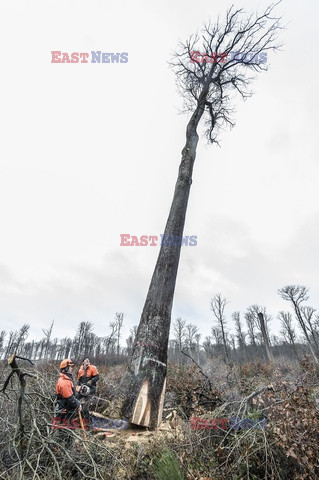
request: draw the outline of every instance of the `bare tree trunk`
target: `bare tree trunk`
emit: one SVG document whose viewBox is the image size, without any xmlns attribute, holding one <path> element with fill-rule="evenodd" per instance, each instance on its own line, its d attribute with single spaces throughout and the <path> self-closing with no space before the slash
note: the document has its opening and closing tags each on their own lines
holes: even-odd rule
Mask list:
<svg viewBox="0 0 319 480">
<path fill-rule="evenodd" d="M 225 307 L 227 303 L 227 299 L 222 297 L 220 293 L 214 296 L 211 301 L 211 309 L 219 325 L 218 328 L 220 329 L 224 348 L 225 356 L 227 363 L 230 361 L 229 356 L 226 335 L 225 328 L 226 324 L 226 320 L 224 315 Z"/>
<path fill-rule="evenodd" d="M 185 330 L 185 326 L 186 322 L 181 318 L 177 318 L 174 324 L 174 328 L 176 337 L 175 343 L 176 341 L 177 351 L 177 357 L 178 365 L 180 366 L 182 362 L 181 353 L 183 347 L 183 343 L 185 338 L 186 333 Z"/>
<path fill-rule="evenodd" d="M 179 78 L 178 82 L 186 102 L 186 108 L 190 111 L 195 108 L 186 129 L 186 143 L 184 147 L 173 199 L 163 238 L 175 236 L 182 238 L 198 140 L 197 127 L 206 107 L 207 117 L 205 134 L 211 143 L 217 142 L 218 130 L 226 125 L 233 125 L 231 118 L 232 110 L 228 102 L 230 97 L 227 92 L 235 91 L 245 98 L 251 95 L 246 88 L 251 80 L 250 76 L 245 77 L 243 72 L 263 70 L 262 66 L 255 63 L 251 66 L 245 61 L 219 61 L 204 67 L 198 62 L 192 63 L 192 51 L 200 36 L 192 36 L 182 47 L 171 64 Z M 134 423 L 155 428 L 161 421 L 166 375 L 167 349 L 171 318 L 171 312 L 181 248 L 181 243 L 173 246 L 162 244 L 143 310 L 128 372 L 121 385 L 126 389 L 126 400 L 123 406 L 123 412 Z M 224 51 L 226 56 L 234 49 L 249 51 L 275 50 L 279 19 L 271 16 L 276 4 L 268 7 L 263 14 L 254 18 L 251 14 L 245 21 L 240 18 L 242 10 L 228 10 L 224 27 L 217 21 L 210 31 L 211 25 L 205 26 L 203 32 L 203 47 L 208 55 L 218 51 Z"/>
<path fill-rule="evenodd" d="M 120 313 L 116 312 L 115 322 L 116 322 L 117 343 L 117 359 L 119 363 L 120 351 L 120 343 L 121 329 L 123 324 L 124 314 L 125 313 Z"/>
<path fill-rule="evenodd" d="M 303 332 L 305 337 L 309 348 L 313 358 L 314 362 L 318 365 L 319 363 L 318 358 L 312 346 L 310 338 L 306 329 L 305 327 L 303 330 Z"/>
<path fill-rule="evenodd" d="M 274 360 L 270 345 L 269 339 L 268 336 L 266 329 L 263 313 L 259 312 L 258 315 L 260 323 L 261 330 L 263 338 L 267 356 L 269 362 L 273 362 Z"/>
<path fill-rule="evenodd" d="M 44 353 L 44 358 L 46 359 L 50 358 L 49 352 L 53 326 L 54 324 L 54 320 L 53 320 L 49 329 L 47 330 L 42 329 L 46 339 Z"/>
<path fill-rule="evenodd" d="M 295 342 L 296 336 L 295 330 L 292 324 L 292 317 L 290 313 L 281 311 L 278 316 L 282 323 L 283 330 L 281 332 L 284 338 L 292 347 L 293 352 L 293 356 L 299 361 L 300 361 L 300 359 L 297 351 Z"/>
<path fill-rule="evenodd" d="M 300 326 L 301 327 L 305 337 L 314 361 L 318 365 L 319 363 L 318 358 L 312 346 L 302 314 L 300 304 L 303 302 L 308 300 L 308 290 L 305 286 L 299 285 L 287 285 L 278 291 L 279 294 L 283 299 L 291 302 L 294 308 L 295 313 Z"/>
<path fill-rule="evenodd" d="M 129 370 L 123 380 L 122 385 L 125 391 L 126 400 L 123 406 L 123 413 L 135 424 L 156 428 L 161 423 L 166 380 L 167 358 L 167 350 L 171 318 L 171 312 L 181 248 L 181 242 L 174 246 L 162 244 L 146 299 L 135 341 Z M 189 195 L 192 178 L 193 165 L 195 160 L 198 140 L 196 129 L 204 110 L 204 95 L 203 95 L 187 126 L 186 143 L 184 147 L 173 199 L 163 238 L 170 238 L 177 236 L 182 238 Z"/>
</svg>

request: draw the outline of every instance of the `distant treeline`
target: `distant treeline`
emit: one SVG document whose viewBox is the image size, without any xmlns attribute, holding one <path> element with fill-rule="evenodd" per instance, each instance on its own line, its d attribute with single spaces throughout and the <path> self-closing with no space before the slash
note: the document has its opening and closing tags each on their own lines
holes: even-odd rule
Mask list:
<svg viewBox="0 0 319 480">
<path fill-rule="evenodd" d="M 203 339 L 196 325 L 179 318 L 174 321 L 171 330 L 171 338 L 168 345 L 168 359 L 180 365 L 191 362 L 190 357 L 200 364 L 204 364 L 209 358 L 216 357 L 227 363 L 233 362 L 240 363 L 254 359 L 268 359 L 282 355 L 300 360 L 304 353 L 310 352 L 316 364 L 318 363 L 319 345 L 319 315 L 314 308 L 303 304 L 308 300 L 308 289 L 300 285 L 289 285 L 278 291 L 283 300 L 288 300 L 292 308 L 292 312 L 280 311 L 277 316 L 281 323 L 280 335 L 271 335 L 269 325 L 272 318 L 263 306 L 251 304 L 243 315 L 238 311 L 233 312 L 230 316 L 226 316 L 227 299 L 220 294 L 215 294 L 211 300 L 212 321 L 211 334 Z M 90 322 L 80 322 L 74 338 L 68 337 L 60 338 L 54 337 L 54 321 L 48 329 L 43 329 L 43 338 L 39 340 L 28 340 L 30 325 L 25 324 L 18 330 L 7 332 L 3 330 L 0 334 L 0 358 L 4 359 L 14 352 L 35 361 L 40 360 L 59 360 L 70 357 L 79 362 L 85 355 L 102 363 L 115 364 L 124 362 L 131 355 L 138 326 L 131 328 L 129 337 L 125 340 L 126 347 L 120 344 L 125 314 L 116 312 L 114 320 L 109 323 L 109 333 L 105 336 L 97 336 L 93 331 L 94 325 Z M 153 348 L 152 339 L 145 343 L 145 348 Z M 231 324 L 233 333 L 228 331 Z"/>
</svg>

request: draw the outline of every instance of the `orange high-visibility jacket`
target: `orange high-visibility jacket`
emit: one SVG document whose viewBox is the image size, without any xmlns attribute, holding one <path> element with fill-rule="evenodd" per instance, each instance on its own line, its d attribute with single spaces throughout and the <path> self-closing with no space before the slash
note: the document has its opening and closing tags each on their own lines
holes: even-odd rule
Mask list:
<svg viewBox="0 0 319 480">
<path fill-rule="evenodd" d="M 82 364 L 79 370 L 78 375 L 78 385 L 86 385 L 90 387 L 90 394 L 95 394 L 96 390 L 96 384 L 99 379 L 99 376 L 97 368 L 93 365 L 89 365 L 87 369 L 84 369 Z"/>
<path fill-rule="evenodd" d="M 58 404 L 61 409 L 66 409 L 67 411 L 71 411 L 77 408 L 81 404 L 75 397 L 75 391 L 72 374 L 68 374 L 60 373 L 60 377 L 56 384 L 56 391 Z"/>
<path fill-rule="evenodd" d="M 87 380 L 98 375 L 98 371 L 96 367 L 93 365 L 89 365 L 87 369 L 85 370 L 82 365 L 79 370 L 78 375 L 78 379 L 79 381 L 81 377 L 86 377 Z"/>
</svg>

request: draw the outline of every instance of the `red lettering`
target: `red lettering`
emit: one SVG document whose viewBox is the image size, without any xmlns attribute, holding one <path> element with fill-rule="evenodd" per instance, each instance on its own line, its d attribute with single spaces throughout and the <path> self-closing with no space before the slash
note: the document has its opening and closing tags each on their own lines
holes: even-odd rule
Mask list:
<svg viewBox="0 0 319 480">
<path fill-rule="evenodd" d="M 221 418 L 218 423 L 219 423 L 221 429 L 226 429 L 229 423 L 229 419 L 225 418 Z"/>
<path fill-rule="evenodd" d="M 52 63 L 61 63 L 61 58 L 60 60 L 59 55 L 61 55 L 61 51 L 51 51 L 51 57 L 52 55 L 51 62 Z"/>
<path fill-rule="evenodd" d="M 148 239 L 147 235 L 142 235 L 140 238 L 140 246 L 146 246 L 148 245 L 148 241 L 147 237 Z"/>
<path fill-rule="evenodd" d="M 59 417 L 53 417 L 51 418 L 52 422 L 52 427 L 53 429 L 58 428 L 56 429 L 60 428 L 61 422 L 61 418 Z"/>
<path fill-rule="evenodd" d="M 190 419 L 191 423 L 190 428 L 193 429 L 199 429 L 199 427 L 200 417 L 191 417 Z"/>
<path fill-rule="evenodd" d="M 83 419 L 83 423 L 84 429 L 88 429 L 89 427 L 89 420 L 87 419 Z"/>
<path fill-rule="evenodd" d="M 202 419 L 201 422 L 201 429 L 205 429 L 208 428 L 208 420 L 206 419 Z"/>
<path fill-rule="evenodd" d="M 217 63 L 218 59 L 218 55 L 215 51 L 213 54 L 212 52 L 212 63 Z"/>
<path fill-rule="evenodd" d="M 79 419 L 77 418 L 75 418 L 71 420 L 71 424 L 70 428 L 73 429 L 78 429 L 79 427 Z"/>
<path fill-rule="evenodd" d="M 71 55 L 71 63 L 78 63 L 79 61 L 79 53 L 77 52 L 73 52 Z"/>
<path fill-rule="evenodd" d="M 62 419 L 62 427 L 60 428 L 70 428 L 69 420 L 67 419 Z"/>
<path fill-rule="evenodd" d="M 202 63 L 212 63 L 212 60 L 210 56 L 206 54 L 203 54 L 202 57 Z"/>
<path fill-rule="evenodd" d="M 150 242 L 150 246 L 155 246 L 157 245 L 155 241 L 156 240 L 157 242 L 158 238 L 157 236 L 149 236 L 149 239 L 151 243 Z"/>
<path fill-rule="evenodd" d="M 200 52 L 198 51 L 194 51 L 190 52 L 191 54 L 191 62 L 194 63 L 199 63 L 198 58 L 198 57 L 200 54 Z"/>
<path fill-rule="evenodd" d="M 89 53 L 80 53 L 81 63 L 88 63 L 88 60 L 87 60 L 89 56 Z"/>
<path fill-rule="evenodd" d="M 130 242 L 127 243 L 127 241 L 130 237 L 130 234 L 120 234 L 121 240 L 120 246 L 130 246 Z"/>
<path fill-rule="evenodd" d="M 70 63 L 71 61 L 69 57 L 68 53 L 63 52 L 62 55 L 62 63 Z"/>
<path fill-rule="evenodd" d="M 212 429 L 216 429 L 217 428 L 217 424 L 218 420 L 216 418 L 212 418 L 214 419 L 211 419 L 209 423 L 210 423 L 210 426 L 208 428 Z"/>
<path fill-rule="evenodd" d="M 220 60 L 221 63 L 225 63 L 228 55 L 228 53 L 224 53 L 220 55 L 221 59 Z"/>
<path fill-rule="evenodd" d="M 131 246 L 139 246 L 139 244 L 137 236 L 132 235 L 131 240 Z"/>
</svg>

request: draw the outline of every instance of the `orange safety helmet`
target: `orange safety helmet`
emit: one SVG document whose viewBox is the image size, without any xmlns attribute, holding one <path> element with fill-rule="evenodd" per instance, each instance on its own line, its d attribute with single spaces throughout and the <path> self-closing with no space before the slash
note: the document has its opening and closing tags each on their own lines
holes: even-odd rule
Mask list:
<svg viewBox="0 0 319 480">
<path fill-rule="evenodd" d="M 70 366 L 74 366 L 75 365 L 73 361 L 69 358 L 68 359 L 64 359 L 61 363 L 60 365 L 60 369 L 63 369 Z"/>
</svg>

